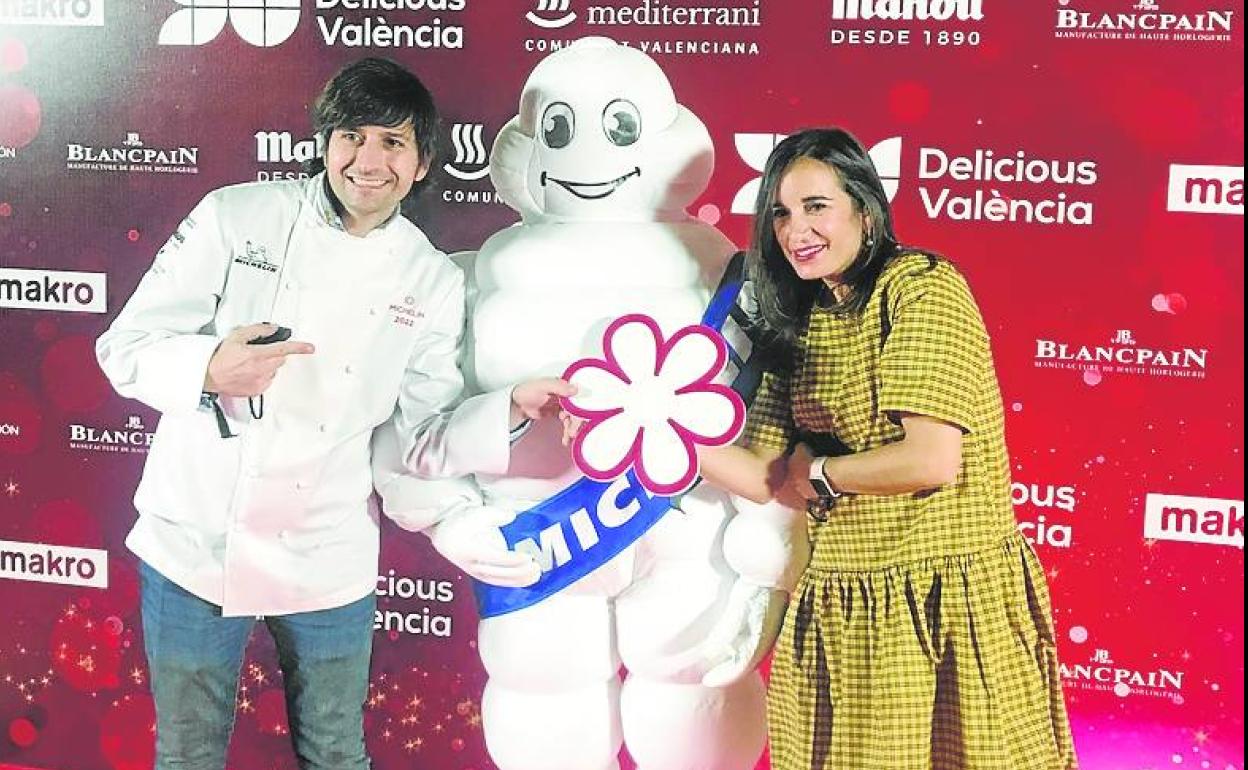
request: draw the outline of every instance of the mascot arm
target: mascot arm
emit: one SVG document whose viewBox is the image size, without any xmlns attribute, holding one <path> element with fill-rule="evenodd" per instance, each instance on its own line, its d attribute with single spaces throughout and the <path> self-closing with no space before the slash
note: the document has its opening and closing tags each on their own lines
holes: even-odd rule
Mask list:
<svg viewBox="0 0 1248 770">
<path fill-rule="evenodd" d="M 773 501 L 760 504 L 735 495 L 733 500 L 737 513 L 729 523 L 724 536 L 723 550 L 725 559 L 738 576 L 732 588 L 724 610 L 706 641 L 711 667 L 702 680 L 705 686 L 725 686 L 752 672 L 768 653 L 778 637 L 788 600 L 809 560 L 810 548 L 804 512 L 793 510 Z"/>
<path fill-rule="evenodd" d="M 509 550 L 499 527 L 511 520 L 512 514 L 483 503 L 479 487 L 468 477 L 431 480 L 418 478 L 409 473 L 402 462 L 398 432 L 391 421 L 375 430 L 372 441 L 374 485 L 380 499 L 382 512 L 403 529 L 425 533 L 442 556 L 476 580 L 500 586 L 521 587 L 533 584 L 541 577 L 540 565 L 530 556 Z"/>
</svg>

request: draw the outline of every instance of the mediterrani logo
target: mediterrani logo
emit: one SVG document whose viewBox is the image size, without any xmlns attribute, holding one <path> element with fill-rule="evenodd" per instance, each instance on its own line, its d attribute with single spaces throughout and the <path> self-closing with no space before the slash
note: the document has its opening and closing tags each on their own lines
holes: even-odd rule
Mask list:
<svg viewBox="0 0 1248 770">
<path fill-rule="evenodd" d="M 256 47 L 273 47 L 281 44 L 292 36 L 300 20 L 300 0 L 173 0 L 180 8 L 172 13 L 162 26 L 158 36 L 158 45 L 195 46 L 204 45 L 216 39 L 228 25 L 246 42 Z"/>
<path fill-rule="evenodd" d="M 731 213 L 749 215 L 754 213 L 754 207 L 762 182 L 761 176 L 770 153 L 779 142 L 786 138 L 787 134 L 765 133 L 739 133 L 733 138 L 738 154 L 748 167 L 760 175 L 745 184 L 735 195 L 730 209 Z M 869 148 L 868 152 L 882 182 L 889 201 L 894 200 L 899 188 L 901 173 L 902 137 L 890 137 Z"/>
<path fill-rule="evenodd" d="M 484 125 L 479 123 L 454 123 L 451 132 L 451 138 L 455 153 L 454 160 L 444 164 L 444 169 L 449 175 L 464 181 L 475 181 L 483 178 L 489 174 L 489 156 L 483 141 Z"/>
<path fill-rule="evenodd" d="M 545 29 L 557 29 L 565 27 L 572 23 L 576 18 L 576 13 L 570 10 L 572 0 L 536 0 L 536 9 L 528 12 L 525 17 L 531 23 Z"/>
</svg>

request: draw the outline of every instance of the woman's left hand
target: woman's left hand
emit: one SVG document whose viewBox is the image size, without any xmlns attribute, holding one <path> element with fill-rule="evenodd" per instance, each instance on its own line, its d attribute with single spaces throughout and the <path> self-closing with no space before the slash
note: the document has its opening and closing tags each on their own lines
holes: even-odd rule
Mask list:
<svg viewBox="0 0 1248 770">
<path fill-rule="evenodd" d="M 779 497 L 796 500 L 810 501 L 817 500 L 819 496 L 810 483 L 809 476 L 812 463 L 815 457 L 807 445 L 799 443 L 794 449 L 787 462 L 787 475 L 785 481 L 785 487 Z"/>
</svg>

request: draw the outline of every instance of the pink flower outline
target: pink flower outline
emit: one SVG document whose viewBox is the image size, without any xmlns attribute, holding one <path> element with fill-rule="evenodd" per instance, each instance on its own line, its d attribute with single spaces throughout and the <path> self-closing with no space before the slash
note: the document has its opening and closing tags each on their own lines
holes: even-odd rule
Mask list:
<svg viewBox="0 0 1248 770">
<path fill-rule="evenodd" d="M 591 370 L 613 378 L 626 388 L 635 385 L 634 378 L 643 372 L 627 372 L 616 349 L 618 333 L 630 324 L 640 324 L 648 332 L 654 344 L 654 360 L 647 376 L 660 378 L 670 356 L 690 337 L 700 337 L 714 345 L 714 360 L 706 369 L 675 389 L 674 396 L 713 394 L 727 401 L 733 413 L 724 431 L 708 434 L 686 424 L 679 412 L 666 416 L 666 423 L 684 450 L 685 465 L 675 481 L 665 482 L 658 479 L 655 470 L 646 468 L 644 447 L 647 439 L 647 427 L 639 424 L 627 447 L 615 460 L 602 467 L 593 464 L 585 454 L 584 443 L 596 429 L 621 416 L 631 420 L 624 405 L 593 408 L 578 402 L 578 396 L 561 399 L 562 406 L 569 413 L 586 421 L 573 442 L 572 453 L 577 467 L 589 478 L 599 481 L 611 481 L 632 467 L 643 486 L 656 494 L 670 496 L 687 490 L 698 477 L 696 445 L 720 446 L 734 441 L 744 426 L 746 410 L 741 397 L 729 387 L 714 382 L 726 363 L 728 356 L 727 344 L 716 330 L 701 324 L 682 327 L 666 341 L 657 322 L 648 315 L 630 314 L 616 319 L 605 330 L 603 338 L 604 359 L 587 358 L 574 362 L 563 372 L 564 379 L 575 383 L 578 374 Z"/>
</svg>

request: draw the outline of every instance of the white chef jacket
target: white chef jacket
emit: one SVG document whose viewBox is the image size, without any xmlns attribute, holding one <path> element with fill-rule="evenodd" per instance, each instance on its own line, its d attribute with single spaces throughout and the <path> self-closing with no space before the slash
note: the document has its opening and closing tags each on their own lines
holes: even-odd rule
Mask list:
<svg viewBox="0 0 1248 770">
<path fill-rule="evenodd" d="M 509 391 L 484 394 L 455 405 L 464 384 L 456 363 L 464 321 L 463 273 L 410 222 L 398 215 L 362 238 L 341 230 L 319 175 L 307 180 L 255 183 L 222 188 L 205 197 L 166 244 L 124 308 L 96 344 L 100 365 L 118 392 L 163 412 L 134 499 L 140 517 L 125 542 L 133 552 L 175 583 L 222 608 L 225 615 L 283 614 L 336 607 L 360 599 L 375 589 L 379 541 L 377 514 L 370 507 L 375 463 L 391 476 L 400 464 L 418 475 L 434 477 L 506 470 L 508 459 Z M 247 398 L 219 398 L 234 438 L 222 438 L 213 410 L 200 402 L 208 362 L 223 337 L 236 327 L 265 321 L 292 328 L 292 339 L 315 344 L 315 354 L 290 356 L 265 394 L 261 419 L 252 418 Z M 396 440 L 378 443 L 390 451 L 370 452 L 373 430 L 382 424 Z"/>
</svg>

